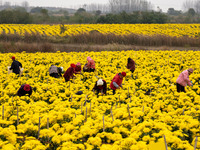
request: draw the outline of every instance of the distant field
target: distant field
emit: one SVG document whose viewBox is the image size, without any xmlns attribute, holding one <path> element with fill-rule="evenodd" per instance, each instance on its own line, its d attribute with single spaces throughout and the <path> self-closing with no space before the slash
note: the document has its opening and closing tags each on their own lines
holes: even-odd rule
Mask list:
<svg viewBox="0 0 200 150">
<path fill-rule="evenodd" d="M 180 37 L 184 36 L 193 37 L 199 37 L 200 35 L 200 24 L 80 24 L 64 25 L 64 31 L 65 32 L 61 33 L 61 26 L 59 25 L 46 25 L 38 24 L 40 25 L 32 24 L 25 25 L 23 24 L 1 24 L 0 27 L 0 33 L 25 35 L 23 34 L 27 33 L 31 34 L 34 33 L 38 33 L 42 35 L 51 36 L 68 36 L 86 33 L 88 33 L 92 31 L 96 31 L 104 34 L 108 34 L 112 33 L 118 35 L 126 35 L 131 34 L 146 35 L 150 36 L 155 35 L 163 35 L 175 37 Z"/>
<path fill-rule="evenodd" d="M 165 50 L 180 48 L 180 50 L 186 48 L 190 50 L 193 49 L 199 49 L 200 45 L 200 24 L 82 24 L 60 25 L 28 24 L 27 25 L 21 24 L 0 24 L 0 52 L 20 52 L 24 51 L 29 52 L 34 52 L 38 51 L 42 52 L 46 52 L 67 51 L 87 51 L 124 50 L 135 49 L 135 47 L 144 47 L 141 49 L 158 49 L 155 47 L 160 47 Z M 82 46 L 85 45 L 85 48 Z"/>
</svg>

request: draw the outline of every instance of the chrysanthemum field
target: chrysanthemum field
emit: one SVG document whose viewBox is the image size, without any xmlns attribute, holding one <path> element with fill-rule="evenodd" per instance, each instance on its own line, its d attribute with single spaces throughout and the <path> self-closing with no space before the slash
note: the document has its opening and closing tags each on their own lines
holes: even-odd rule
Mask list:
<svg viewBox="0 0 200 150">
<path fill-rule="evenodd" d="M 200 32 L 199 31 L 200 25 L 198 24 L 80 24 L 64 25 L 65 31 L 66 32 L 61 33 L 60 26 L 61 25 L 49 25 L 37 24 L 39 25 L 33 24 L 4 24 L 0 25 L 0 33 L 13 34 L 18 34 L 23 36 L 25 33 L 34 34 L 38 34 L 48 36 L 68 36 L 81 34 L 86 33 L 88 33 L 92 31 L 96 31 L 105 34 L 126 35 L 130 34 L 145 35 L 150 35 L 148 36 L 157 35 L 164 35 L 174 37 L 179 37 L 186 36 L 195 38 L 200 36 Z"/>
<path fill-rule="evenodd" d="M 130 50 L 130 51 L 79 52 L 63 53 L 59 52 L 55 53 L 10 53 L 0 54 L 0 104 L 0 149 L 13 150 L 19 149 L 26 150 L 42 150 L 46 149 L 53 150 L 64 150 L 68 149 L 75 150 L 93 149 L 110 150 L 148 150 L 150 142 L 164 141 L 164 135 L 166 139 L 168 150 L 194 150 L 195 138 L 200 135 L 200 89 L 199 85 L 200 79 L 200 53 L 196 51 L 138 51 Z M 51 64 L 64 67 L 65 72 L 70 64 L 80 62 L 83 66 L 86 62 L 87 55 L 95 60 L 97 70 L 93 73 L 85 73 L 78 75 L 70 82 L 65 82 L 64 78 L 55 79 L 49 76 L 48 70 Z M 189 68 L 194 68 L 194 73 L 189 76 L 195 86 L 186 88 L 187 93 L 176 93 L 176 79 L 180 73 Z M 112 91 L 109 87 L 110 83 L 115 74 L 124 71 L 128 73 L 123 82 L 123 89 L 117 90 L 116 94 L 112 96 Z M 103 96 L 97 96 L 93 94 L 92 89 L 98 77 L 106 80 L 108 87 L 108 94 Z M 19 77 L 13 73 L 8 75 L 7 68 L 12 62 L 11 58 L 13 55 L 22 63 L 24 70 L 23 75 Z M 28 96 L 20 97 L 16 96 L 16 92 L 22 84 L 30 84 L 33 89 L 33 95 L 29 98 Z M 130 72 L 126 67 L 128 57 L 131 57 L 136 63 L 136 69 L 132 77 Z M 82 95 L 75 94 L 79 90 L 83 91 Z M 200 149 L 200 142 L 197 142 L 196 149 Z M 149 90 L 151 91 L 150 95 L 144 95 Z"/>
</svg>

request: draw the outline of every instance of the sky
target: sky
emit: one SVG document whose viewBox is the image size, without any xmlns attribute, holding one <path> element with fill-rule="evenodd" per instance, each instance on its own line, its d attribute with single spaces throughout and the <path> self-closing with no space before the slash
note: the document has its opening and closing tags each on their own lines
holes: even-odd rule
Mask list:
<svg viewBox="0 0 200 150">
<path fill-rule="evenodd" d="M 0 0 L 3 4 L 7 1 L 7 2 L 11 2 L 11 5 L 16 5 L 14 4 L 21 5 L 21 4 L 23 1 L 27 1 L 29 4 L 29 6 L 50 6 L 57 7 L 76 8 L 73 6 L 78 5 L 89 4 L 94 3 L 103 4 L 107 4 L 109 0 L 98 0 L 100 1 L 94 0 Z M 177 10 L 181 10 L 182 8 L 182 4 L 186 1 L 184 0 L 146 0 L 152 3 L 156 9 L 158 5 L 163 11 L 163 12 L 167 12 L 168 7 L 169 8 L 173 8 Z"/>
</svg>

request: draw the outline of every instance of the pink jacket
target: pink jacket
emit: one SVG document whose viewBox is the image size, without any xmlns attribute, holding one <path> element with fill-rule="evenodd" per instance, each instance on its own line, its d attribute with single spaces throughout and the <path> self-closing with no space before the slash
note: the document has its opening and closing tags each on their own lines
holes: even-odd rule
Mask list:
<svg viewBox="0 0 200 150">
<path fill-rule="evenodd" d="M 87 68 L 95 69 L 95 64 L 94 60 L 90 59 L 92 60 L 89 60 L 87 64 Z"/>
<path fill-rule="evenodd" d="M 189 79 L 189 75 L 188 70 L 184 70 L 179 76 L 176 81 L 176 83 L 177 83 L 183 86 L 187 86 L 187 85 L 191 86 L 192 84 L 190 80 Z"/>
</svg>

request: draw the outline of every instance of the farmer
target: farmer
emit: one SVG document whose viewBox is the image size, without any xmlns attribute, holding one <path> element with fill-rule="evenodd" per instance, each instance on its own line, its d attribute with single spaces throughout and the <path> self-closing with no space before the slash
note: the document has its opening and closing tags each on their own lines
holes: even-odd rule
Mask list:
<svg viewBox="0 0 200 150">
<path fill-rule="evenodd" d="M 75 66 L 75 64 L 71 64 L 70 66 L 66 71 L 63 76 L 64 77 L 66 82 L 70 80 L 71 79 L 73 79 L 75 71 L 76 64 Z"/>
<path fill-rule="evenodd" d="M 76 65 L 75 70 L 75 74 L 81 74 L 81 63 L 79 61 Z"/>
<path fill-rule="evenodd" d="M 50 65 L 52 66 L 49 68 L 49 75 L 56 78 L 59 78 L 60 75 L 60 77 L 63 75 L 61 75 L 63 68 L 64 67 L 58 67 L 54 65 Z"/>
<path fill-rule="evenodd" d="M 19 97 L 24 96 L 27 94 L 29 95 L 29 98 L 31 96 L 32 92 L 32 87 L 28 84 L 23 84 L 19 89 L 17 93 L 17 94 Z"/>
<path fill-rule="evenodd" d="M 97 80 L 93 89 L 93 92 L 97 91 L 97 96 L 100 92 L 103 96 L 103 94 L 106 94 L 107 90 L 107 84 L 105 80 L 101 79 L 98 80 L 98 82 Z"/>
<path fill-rule="evenodd" d="M 135 71 L 135 64 L 134 60 L 129 57 L 128 59 L 127 68 L 128 70 L 129 68 L 132 73 Z"/>
<path fill-rule="evenodd" d="M 18 61 L 15 60 L 15 56 L 12 56 L 11 58 L 13 61 L 10 68 L 8 69 L 13 70 L 14 73 L 16 74 L 20 74 L 20 66 L 22 69 L 22 64 Z"/>
<path fill-rule="evenodd" d="M 113 96 L 115 93 L 117 88 L 118 90 L 120 87 L 123 88 L 122 85 L 123 78 L 127 75 L 125 74 L 127 73 L 124 72 L 116 74 L 112 81 L 110 85 L 110 87 L 113 91 Z"/>
<path fill-rule="evenodd" d="M 89 72 L 94 72 L 95 70 L 95 62 L 92 58 L 88 56 L 87 58 L 88 64 L 87 62 L 86 68 L 87 68 Z"/>
<path fill-rule="evenodd" d="M 187 69 L 189 70 L 184 70 L 179 76 L 176 81 L 177 91 L 178 92 L 187 92 L 185 90 L 185 86 L 189 85 L 190 86 L 194 85 L 191 83 L 193 82 L 189 80 L 189 75 L 193 73 L 193 69 L 191 68 Z"/>
</svg>

